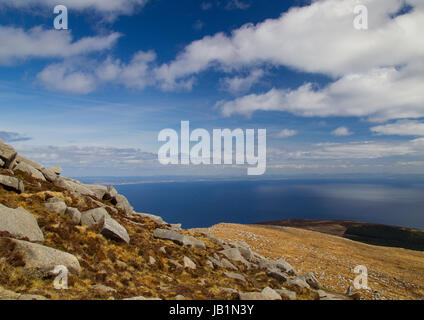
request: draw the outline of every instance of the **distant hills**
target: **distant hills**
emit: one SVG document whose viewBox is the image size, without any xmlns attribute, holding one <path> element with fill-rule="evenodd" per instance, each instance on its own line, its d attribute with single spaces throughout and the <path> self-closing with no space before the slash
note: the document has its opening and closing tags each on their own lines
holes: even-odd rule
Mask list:
<svg viewBox="0 0 424 320">
<path fill-rule="evenodd" d="M 396 247 L 420 251 L 424 251 L 424 231 L 409 228 L 368 223 L 357 222 L 346 220 L 318 220 L 296 219 L 281 220 L 266 222 L 261 222 L 256 224 L 265 225 L 291 227 L 304 229 L 342 237 L 356 241 L 374 245 L 392 247 Z"/>
</svg>

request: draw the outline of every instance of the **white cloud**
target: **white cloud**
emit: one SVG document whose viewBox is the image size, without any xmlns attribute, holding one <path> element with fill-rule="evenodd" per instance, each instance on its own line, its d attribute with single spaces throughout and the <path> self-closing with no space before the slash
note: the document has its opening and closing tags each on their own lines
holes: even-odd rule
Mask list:
<svg viewBox="0 0 424 320">
<path fill-rule="evenodd" d="M 370 14 L 370 29 L 364 33 L 353 28 L 353 10 L 358 1 L 354 0 L 318 0 L 307 6 L 299 8 L 294 7 L 277 19 L 269 19 L 256 25 L 248 24 L 232 32 L 230 36 L 220 33 L 192 42 L 181 52 L 173 62 L 163 65 L 158 71 L 163 80 L 171 82 L 189 75 L 198 73 L 218 64 L 227 67 L 233 67 L 268 63 L 292 67 L 307 72 L 315 72 L 338 76 L 350 73 L 365 72 L 372 68 L 405 64 L 422 58 L 424 54 L 424 40 L 420 33 L 424 26 L 424 13 L 417 0 L 407 2 L 417 6 L 416 10 L 393 19 L 389 16 L 402 7 L 403 1 L 395 0 L 368 0 L 362 2 L 368 7 Z"/>
<path fill-rule="evenodd" d="M 222 101 L 218 103 L 224 115 L 241 114 L 249 116 L 256 111 L 282 111 L 301 116 L 317 116 L 321 117 L 338 116 L 348 116 L 363 117 L 375 121 L 381 121 L 402 118 L 415 118 L 424 117 L 424 91 L 422 87 L 424 80 L 424 64 L 417 63 L 401 68 L 383 68 L 373 69 L 363 74 L 349 74 L 321 89 L 315 88 L 312 83 L 308 83 L 294 90 L 279 90 L 274 88 L 263 94 L 252 94 L 230 101 Z"/>
<path fill-rule="evenodd" d="M 70 67 L 65 64 L 52 64 L 46 68 L 37 75 L 37 78 L 46 88 L 70 93 L 77 94 L 86 94 L 92 92 L 96 87 L 96 79 L 90 74 L 85 73 L 77 71 Z"/>
<path fill-rule="evenodd" d="M 30 58 L 62 58 L 69 57 L 101 51 L 111 48 L 116 42 L 121 35 L 118 33 L 113 33 L 107 36 L 86 37 L 74 42 L 71 33 L 67 31 L 47 30 L 40 27 L 36 27 L 26 31 L 25 29 L 4 26 L 0 26 L 0 43 L 7 44 L 0 46 L 0 64 L 11 64 L 18 61 Z"/>
<path fill-rule="evenodd" d="M 402 120 L 394 123 L 373 127 L 372 126 L 371 131 L 377 134 L 382 135 L 389 135 L 412 136 L 424 136 L 424 123 L 419 121 L 413 120 Z"/>
<path fill-rule="evenodd" d="M 230 9 L 228 10 L 235 9 L 239 9 L 244 10 L 248 9 L 251 5 L 250 3 L 247 3 L 243 1 L 239 0 L 230 0 L 226 6 L 226 9 Z"/>
<path fill-rule="evenodd" d="M 294 136 L 298 134 L 298 131 L 289 129 L 284 129 L 274 135 L 274 137 L 279 138 L 286 138 Z"/>
<path fill-rule="evenodd" d="M 154 80 L 151 76 L 151 64 L 155 61 L 156 57 L 155 53 L 151 51 L 145 52 L 139 50 L 132 58 L 128 64 L 123 63 L 118 59 L 113 59 L 109 57 L 102 62 L 90 59 L 75 59 L 55 64 L 49 65 L 36 76 L 41 84 L 49 89 L 76 94 L 86 94 L 92 92 L 100 85 L 108 83 L 120 84 L 129 88 L 142 89 L 146 86 L 155 84 Z"/>
<path fill-rule="evenodd" d="M 52 12 L 54 7 L 59 4 L 64 5 L 69 9 L 78 10 L 88 10 L 86 9 L 94 10 L 100 13 L 105 14 L 117 15 L 121 14 L 130 15 L 147 3 L 147 0 L 62 0 L 58 2 L 57 0 L 1 0 L 0 7 L 4 7 L 24 9 L 33 7 L 35 6 L 50 7 Z"/>
<path fill-rule="evenodd" d="M 246 77 L 242 77 L 236 76 L 232 78 L 225 77 L 222 81 L 222 85 L 223 89 L 234 94 L 240 93 L 241 92 L 250 90 L 254 84 L 258 82 L 264 75 L 264 71 L 259 69 L 255 69 L 250 72 Z"/>
<path fill-rule="evenodd" d="M 350 131 L 349 128 L 345 127 L 340 127 L 332 131 L 332 135 L 337 136 L 348 136 L 353 134 L 354 133 Z"/>
<path fill-rule="evenodd" d="M 288 157 L 296 159 L 375 159 L 387 157 L 402 156 L 420 156 L 424 155 L 424 137 L 409 141 L 395 142 L 377 142 L 373 141 L 355 142 L 345 144 L 337 143 L 325 143 L 315 145 L 311 150 L 305 151 L 297 151 L 288 153 Z"/>
</svg>

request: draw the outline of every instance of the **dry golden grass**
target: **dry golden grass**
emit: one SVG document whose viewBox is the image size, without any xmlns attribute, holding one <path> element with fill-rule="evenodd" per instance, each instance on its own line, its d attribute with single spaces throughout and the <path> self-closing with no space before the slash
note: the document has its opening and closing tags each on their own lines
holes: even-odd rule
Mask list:
<svg viewBox="0 0 424 320">
<path fill-rule="evenodd" d="M 217 238 L 234 241 L 244 241 L 250 245 L 253 250 L 269 258 L 278 258 L 283 257 L 301 273 L 312 272 L 318 277 L 322 285 L 337 292 L 345 292 L 352 281 L 357 275 L 353 271 L 356 265 L 364 265 L 368 267 L 370 291 L 360 291 L 366 299 L 424 299 L 424 252 L 395 248 L 373 246 L 333 236 L 306 230 L 284 227 L 273 227 L 253 225 L 219 224 L 208 229 Z"/>
</svg>

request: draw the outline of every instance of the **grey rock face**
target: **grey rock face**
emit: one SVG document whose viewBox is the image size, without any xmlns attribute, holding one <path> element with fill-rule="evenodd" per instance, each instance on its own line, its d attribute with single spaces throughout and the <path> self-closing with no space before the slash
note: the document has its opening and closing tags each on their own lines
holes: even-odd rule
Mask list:
<svg viewBox="0 0 424 320">
<path fill-rule="evenodd" d="M 76 208 L 68 207 L 65 212 L 66 215 L 69 215 L 73 223 L 78 224 L 76 225 L 80 224 L 81 220 L 81 216 L 82 216 L 81 212 Z"/>
<path fill-rule="evenodd" d="M 262 290 L 262 295 L 264 296 L 265 300 L 282 300 L 282 299 L 279 293 L 278 293 L 273 289 L 269 287 L 267 287 Z"/>
<path fill-rule="evenodd" d="M 13 236 L 21 238 L 26 238 L 33 242 L 44 242 L 44 237 L 42 232 L 34 216 L 22 208 L 14 209 L 9 208 L 0 204 L 0 231 L 5 231 L 9 232 Z"/>
<path fill-rule="evenodd" d="M 24 270 L 33 276 L 43 277 L 52 273 L 52 272 L 56 266 L 66 266 L 70 273 L 79 274 L 81 270 L 80 265 L 76 257 L 71 254 L 48 247 L 42 245 L 29 242 L 5 238 L 1 238 L 0 241 L 0 245 L 7 247 L 7 242 L 12 242 L 14 246 L 12 253 L 21 256 L 25 264 Z"/>
<path fill-rule="evenodd" d="M 298 278 L 305 281 L 310 287 L 314 289 L 318 289 L 320 288 L 320 284 L 318 280 L 316 278 L 312 273 L 308 273 L 308 274 L 300 276 Z"/>
<path fill-rule="evenodd" d="M 49 300 L 45 297 L 40 295 L 22 294 L 18 293 L 8 290 L 0 288 L 0 300 Z"/>
<path fill-rule="evenodd" d="M 14 171 L 18 170 L 28 174 L 29 175 L 34 178 L 37 179 L 44 181 L 46 180 L 44 176 L 40 171 L 33 167 L 28 164 L 27 164 L 23 162 L 20 163 L 14 167 Z"/>
<path fill-rule="evenodd" d="M 111 218 L 109 214 L 105 208 L 98 208 L 86 211 L 85 211 L 81 213 L 81 225 L 90 226 L 91 226 L 102 223 L 105 219 L 106 218 Z"/>
<path fill-rule="evenodd" d="M 118 241 L 122 241 L 128 243 L 130 242 L 130 238 L 128 234 L 126 229 L 115 220 L 109 217 L 105 217 L 103 225 L 100 233 L 107 238 L 112 239 Z"/>
<path fill-rule="evenodd" d="M 23 193 L 25 191 L 24 184 L 22 181 L 14 177 L 4 175 L 0 175 L 0 185 L 2 185 L 2 186 L 13 190 L 19 193 Z"/>
<path fill-rule="evenodd" d="M 44 206 L 48 211 L 56 213 L 61 215 L 65 214 L 67 207 L 64 201 L 61 199 L 53 197 L 54 198 L 50 198 L 44 205 Z"/>
<path fill-rule="evenodd" d="M 239 299 L 242 300 L 254 300 L 258 301 L 271 300 L 282 300 L 280 294 L 276 292 L 277 291 L 271 288 L 267 287 L 262 290 L 262 292 L 257 292 L 239 293 Z"/>
<path fill-rule="evenodd" d="M 221 261 L 223 268 L 230 270 L 232 270 L 236 271 L 239 269 L 229 261 L 227 259 L 223 258 L 222 260 L 221 258 Z"/>
<path fill-rule="evenodd" d="M 298 289 L 299 290 L 306 289 L 310 289 L 310 287 L 308 283 L 304 280 L 298 277 L 295 278 L 287 280 L 287 284 L 291 285 Z"/>
<path fill-rule="evenodd" d="M 3 162 L 3 166 L 7 169 L 12 169 L 15 159 L 16 159 L 17 153 L 11 145 L 5 144 L 1 139 L 0 141 L 0 158 Z"/>
<path fill-rule="evenodd" d="M 88 195 L 95 196 L 95 194 L 90 190 L 80 183 L 77 182 L 71 179 L 59 177 L 57 177 L 56 181 L 53 183 L 57 186 L 65 189 L 69 191 L 78 195 Z"/>
<path fill-rule="evenodd" d="M 114 187 L 113 186 L 109 186 L 108 188 L 107 186 L 107 192 L 104 196 L 104 200 L 110 200 L 114 198 L 118 195 L 118 193 Z"/>
</svg>

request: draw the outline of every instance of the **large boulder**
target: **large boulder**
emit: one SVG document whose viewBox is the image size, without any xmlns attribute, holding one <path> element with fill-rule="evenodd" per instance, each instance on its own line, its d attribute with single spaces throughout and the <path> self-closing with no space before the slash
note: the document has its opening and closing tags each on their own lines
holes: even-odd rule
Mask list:
<svg viewBox="0 0 424 320">
<path fill-rule="evenodd" d="M 115 206 L 119 209 L 123 210 L 127 215 L 133 214 L 134 213 L 134 209 L 130 204 L 126 197 L 122 195 L 118 194 L 118 195 L 114 197 L 115 201 Z"/>
<path fill-rule="evenodd" d="M 60 177 L 53 183 L 57 186 L 67 190 L 75 194 L 80 195 L 86 195 L 95 196 L 95 194 L 84 185 L 72 179 Z"/>
<path fill-rule="evenodd" d="M 19 162 L 13 169 L 14 171 L 18 170 L 22 172 L 26 173 L 32 177 L 39 180 L 46 181 L 45 177 L 44 176 L 40 171 L 28 164 L 24 162 Z"/>
<path fill-rule="evenodd" d="M 4 175 L 0 175 L 0 185 L 6 188 L 6 189 L 10 189 L 19 193 L 23 193 L 25 190 L 24 183 L 20 180 L 14 177 Z"/>
<path fill-rule="evenodd" d="M 296 276 L 297 274 L 297 273 L 293 267 L 282 258 L 280 258 L 276 263 L 276 267 L 282 271 L 283 272 L 287 274 L 292 276 Z"/>
<path fill-rule="evenodd" d="M 53 172 L 58 176 L 62 173 L 62 168 L 58 166 L 52 166 L 54 167 L 49 167 L 48 169 Z"/>
<path fill-rule="evenodd" d="M 109 218 L 112 219 L 109 214 L 105 208 L 95 208 L 97 209 L 93 209 L 86 211 L 82 212 L 81 217 L 81 225 L 90 226 L 96 225 L 104 222 L 105 218 Z"/>
<path fill-rule="evenodd" d="M 48 211 L 56 213 L 60 215 L 61 215 L 65 214 L 67 207 L 66 203 L 61 199 L 55 197 L 48 199 L 47 203 L 44 204 L 44 206 Z"/>
<path fill-rule="evenodd" d="M 70 207 L 66 208 L 65 214 L 69 216 L 71 218 L 72 222 L 78 225 L 81 221 L 81 217 L 82 215 L 80 211 L 76 208 L 75 208 Z"/>
<path fill-rule="evenodd" d="M 13 236 L 19 238 L 25 238 L 33 242 L 44 242 L 44 236 L 41 230 L 38 225 L 37 221 L 33 215 L 29 213 L 23 208 L 12 209 L 7 207 L 0 204 L 0 231 L 7 232 Z"/>
<path fill-rule="evenodd" d="M 0 141 L 0 158 L 3 162 L 3 166 L 7 169 L 12 169 L 15 160 L 17 155 L 17 153 L 11 145 L 5 144 L 1 139 Z"/>
<path fill-rule="evenodd" d="M 222 254 L 228 258 L 226 259 L 228 259 L 234 262 L 239 262 L 243 264 L 248 267 L 249 266 L 249 262 L 243 257 L 239 250 L 239 248 L 231 248 L 229 249 L 225 249 L 219 252 L 221 254 Z"/>
<path fill-rule="evenodd" d="M 19 257 L 25 265 L 24 270 L 30 275 L 38 277 L 44 277 L 52 274 L 53 270 L 58 266 L 65 266 L 71 274 L 79 274 L 81 270 L 80 265 L 77 259 L 74 255 L 48 247 L 39 244 L 7 238 L 0 238 L 0 246 L 8 251 L 8 256 Z"/>
<path fill-rule="evenodd" d="M 273 289 L 268 287 L 267 287 L 262 290 L 262 292 L 257 292 L 239 293 L 239 299 L 242 300 L 253 300 L 257 301 L 272 300 L 282 300 L 280 294 Z"/>
<path fill-rule="evenodd" d="M 100 185 L 91 185 L 85 184 L 87 185 L 83 185 L 88 189 L 93 193 L 94 193 L 95 197 L 99 199 L 99 200 L 103 200 L 103 198 L 107 192 L 107 187 Z"/>
<path fill-rule="evenodd" d="M 111 218 L 105 216 L 103 225 L 101 230 L 100 233 L 107 238 L 118 241 L 122 241 L 128 243 L 130 242 L 130 238 L 128 234 L 126 229 L 115 220 Z"/>
<path fill-rule="evenodd" d="M 19 163 L 23 163 L 28 165 L 38 170 L 40 170 L 45 167 L 44 166 L 37 162 L 29 159 L 18 154 L 16 158 L 16 162 Z"/>
<path fill-rule="evenodd" d="M 44 168 L 40 169 L 41 172 L 44 176 L 46 180 L 53 183 L 58 179 L 58 175 L 52 170 L 47 168 Z"/>
</svg>

